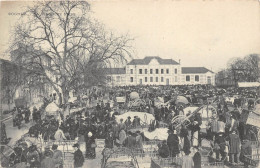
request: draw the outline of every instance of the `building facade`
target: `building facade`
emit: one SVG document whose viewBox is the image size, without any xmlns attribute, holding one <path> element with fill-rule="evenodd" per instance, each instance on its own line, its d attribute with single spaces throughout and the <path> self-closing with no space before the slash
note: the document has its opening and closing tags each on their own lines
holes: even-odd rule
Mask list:
<svg viewBox="0 0 260 168">
<path fill-rule="evenodd" d="M 104 71 L 106 74 L 106 82 L 108 86 L 125 86 L 126 84 L 126 73 L 125 68 L 109 68 Z"/>
<path fill-rule="evenodd" d="M 185 85 L 204 84 L 208 84 L 215 85 L 215 74 L 211 71 L 204 67 L 181 67 L 180 61 L 179 63 L 171 59 L 163 59 L 157 56 L 150 56 L 143 59 L 134 59 L 127 64 L 125 68 L 113 68 L 107 76 L 107 84 L 110 86 L 114 86 L 137 85 Z"/>
</svg>

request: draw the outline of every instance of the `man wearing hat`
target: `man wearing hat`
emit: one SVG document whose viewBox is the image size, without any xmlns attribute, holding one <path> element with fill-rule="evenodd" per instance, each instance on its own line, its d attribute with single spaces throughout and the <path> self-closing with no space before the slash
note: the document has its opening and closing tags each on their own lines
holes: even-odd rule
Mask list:
<svg viewBox="0 0 260 168">
<path fill-rule="evenodd" d="M 74 156 L 74 167 L 77 168 L 81 168 L 83 165 L 84 161 L 84 157 L 82 152 L 79 148 L 79 144 L 77 143 L 73 145 L 74 151 L 75 149 Z"/>
</svg>

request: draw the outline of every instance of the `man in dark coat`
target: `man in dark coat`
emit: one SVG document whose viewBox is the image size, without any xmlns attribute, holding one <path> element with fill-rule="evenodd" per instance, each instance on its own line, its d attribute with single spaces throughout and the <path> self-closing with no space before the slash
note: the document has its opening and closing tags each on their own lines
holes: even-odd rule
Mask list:
<svg viewBox="0 0 260 168">
<path fill-rule="evenodd" d="M 129 131 L 128 134 L 128 136 L 125 141 L 125 146 L 129 148 L 134 148 L 136 144 L 136 139 L 133 134 L 133 133 Z"/>
<path fill-rule="evenodd" d="M 109 132 L 106 136 L 105 141 L 105 147 L 108 148 L 113 148 L 113 140 L 114 142 L 113 136 L 113 132 Z"/>
<path fill-rule="evenodd" d="M 176 130 L 172 131 L 174 132 L 168 131 L 169 134 L 167 140 L 167 144 L 169 148 L 171 158 L 172 157 L 176 157 L 176 155 L 180 153 L 179 148 L 179 140 L 177 134 L 176 135 Z"/>
<path fill-rule="evenodd" d="M 182 127 L 180 133 L 180 137 L 184 139 L 184 143 L 183 148 L 184 153 L 188 153 L 186 152 L 190 151 L 190 142 L 188 138 L 188 130 L 185 125 L 182 125 Z"/>
<path fill-rule="evenodd" d="M 158 148 L 159 156 L 161 156 L 162 158 L 166 158 L 169 157 L 170 153 L 169 149 L 165 140 L 162 142 L 163 143 L 158 145 L 159 150 Z"/>
<path fill-rule="evenodd" d="M 221 154 L 221 158 L 222 156 L 221 160 L 224 160 L 226 156 L 225 149 L 226 144 L 225 139 L 223 135 L 223 133 L 219 133 L 216 137 L 215 142 L 216 158 L 218 161 L 219 159 L 219 154 Z"/>
<path fill-rule="evenodd" d="M 236 163 L 238 163 L 238 155 L 240 152 L 240 139 L 238 135 L 237 136 L 236 131 L 234 131 L 229 135 L 228 139 L 230 143 L 230 149 L 229 151 L 230 155 L 229 159 L 232 164 L 235 160 Z"/>
<path fill-rule="evenodd" d="M 194 147 L 195 151 L 195 153 L 193 157 L 194 167 L 195 168 L 201 168 L 201 155 L 199 151 L 198 147 Z"/>
<path fill-rule="evenodd" d="M 79 144 L 74 144 L 73 146 L 75 150 L 74 155 L 74 167 L 77 168 L 81 168 L 83 165 L 84 161 L 84 157 L 82 152 L 79 148 Z"/>
</svg>

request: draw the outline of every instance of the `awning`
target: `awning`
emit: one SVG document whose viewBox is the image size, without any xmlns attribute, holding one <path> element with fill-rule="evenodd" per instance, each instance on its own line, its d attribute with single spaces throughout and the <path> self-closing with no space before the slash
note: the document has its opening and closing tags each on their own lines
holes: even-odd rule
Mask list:
<svg viewBox="0 0 260 168">
<path fill-rule="evenodd" d="M 258 82 L 239 82 L 238 85 L 238 87 L 259 87 L 260 85 L 260 83 Z"/>
<path fill-rule="evenodd" d="M 57 111 L 59 111 L 60 110 L 58 106 L 53 102 L 51 103 L 45 108 L 45 112 L 49 114 L 50 115 L 55 115 Z"/>
</svg>

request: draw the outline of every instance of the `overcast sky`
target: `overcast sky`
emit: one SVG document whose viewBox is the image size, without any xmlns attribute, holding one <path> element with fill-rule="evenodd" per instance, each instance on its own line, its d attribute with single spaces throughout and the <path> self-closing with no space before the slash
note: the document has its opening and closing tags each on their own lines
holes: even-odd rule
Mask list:
<svg viewBox="0 0 260 168">
<path fill-rule="evenodd" d="M 215 71 L 225 68 L 228 60 L 234 57 L 243 57 L 252 53 L 260 53 L 260 4 L 258 0 L 186 0 L 131 0 L 111 0 L 109 1 L 99 1 L 91 2 L 92 6 L 93 15 L 105 25 L 109 29 L 122 34 L 128 33 L 131 37 L 135 38 L 133 46 L 135 50 L 133 54 L 134 58 L 142 58 L 146 56 L 159 56 L 163 58 L 171 58 L 177 61 L 180 59 L 183 66 L 204 66 Z M 8 46 L 8 40 L 10 32 L 10 28 L 19 18 L 19 16 L 7 14 L 11 12 L 17 13 L 22 12 L 21 6 L 31 3 L 29 2 L 1 2 L 0 19 L 0 57 L 8 60 L 8 55 L 4 55 L 4 52 Z"/>
</svg>

